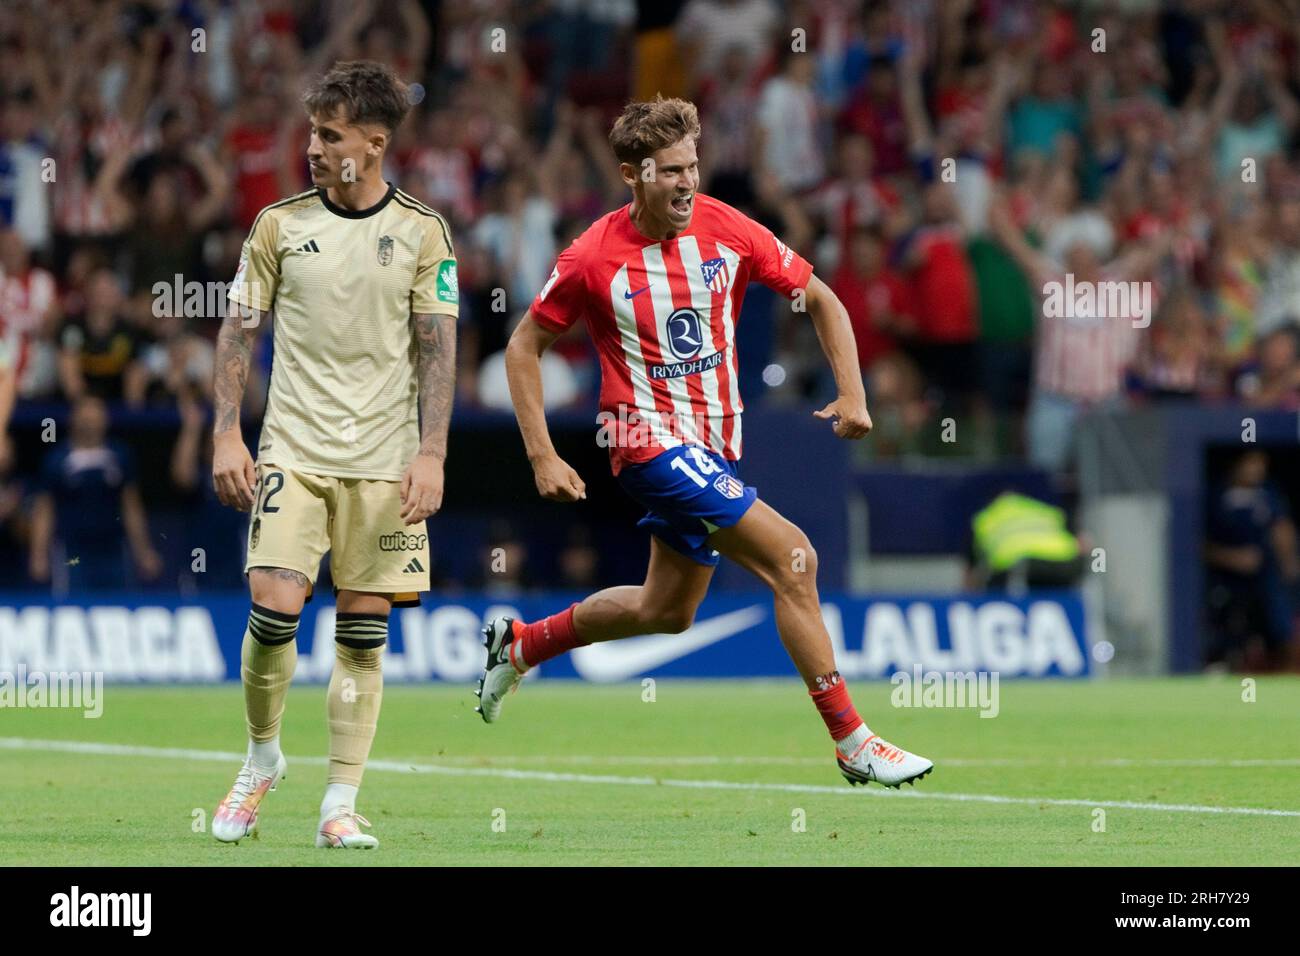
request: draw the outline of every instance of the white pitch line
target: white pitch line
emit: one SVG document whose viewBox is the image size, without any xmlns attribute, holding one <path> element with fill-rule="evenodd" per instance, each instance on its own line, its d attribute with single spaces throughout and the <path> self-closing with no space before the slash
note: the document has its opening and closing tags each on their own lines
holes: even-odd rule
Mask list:
<svg viewBox="0 0 1300 956">
<path fill-rule="evenodd" d="M 488 756 L 448 755 L 439 757 L 440 762 L 451 764 L 471 764 L 483 766 L 500 763 L 550 763 L 628 765 L 740 765 L 819 766 L 827 764 L 825 757 L 777 757 L 765 755 L 634 755 L 530 754 L 526 755 L 494 755 Z M 1172 768 L 1273 767 L 1300 767 L 1300 758 L 1268 758 L 1220 760 L 1192 758 L 1154 758 L 1149 760 L 1126 758 L 1101 759 L 1037 758 L 984 758 L 934 757 L 936 765 L 959 767 L 1047 766 L 1065 768 L 1104 767 L 1168 767 Z"/>
<path fill-rule="evenodd" d="M 634 786 L 658 786 L 695 789 L 780 792 L 845 796 L 856 794 L 858 790 L 840 786 L 678 779 L 567 773 L 486 767 L 461 767 L 388 760 L 370 760 L 367 768 L 394 772 L 555 782 Z M 926 790 L 891 793 L 883 788 L 864 788 L 861 793 L 888 799 L 915 799 L 1034 806 L 1067 806 L 1257 816 L 1300 817 L 1300 811 L 1244 807 L 1222 807 L 1144 802 L 1022 797 L 938 792 Z M 0 738 L 0 749 L 63 752 L 113 756 L 131 756 L 229 762 L 244 760 L 245 753 L 85 742 L 18 738 Z M 329 763 L 327 757 L 294 757 L 294 763 L 323 766 Z"/>
</svg>

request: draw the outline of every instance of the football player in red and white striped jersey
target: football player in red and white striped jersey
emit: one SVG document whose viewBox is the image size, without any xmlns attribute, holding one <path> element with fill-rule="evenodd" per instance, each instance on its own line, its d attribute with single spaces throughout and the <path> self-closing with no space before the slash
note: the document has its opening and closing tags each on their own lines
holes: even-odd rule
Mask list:
<svg viewBox="0 0 1300 956">
<path fill-rule="evenodd" d="M 743 440 L 734 329 L 747 283 L 754 279 L 795 300 L 809 313 L 835 377 L 840 396 L 814 415 L 830 422 L 837 437 L 860 440 L 872 428 L 851 327 L 845 308 L 805 261 L 764 227 L 724 203 L 700 194 L 696 149 L 700 131 L 696 107 L 682 100 L 660 98 L 627 106 L 609 136 L 633 202 L 599 219 L 560 256 L 554 271 L 515 331 L 506 352 L 511 394 L 539 492 L 551 500 L 576 501 L 586 496 L 582 478 L 554 452 L 543 412 L 540 357 L 562 332 L 582 318 L 600 354 L 602 434 L 610 448 L 612 468 L 622 487 L 648 510 L 639 524 L 653 533 L 649 566 L 643 585 L 609 588 L 533 624 L 498 617 L 484 630 L 489 654 L 479 693 L 483 718 L 494 722 L 504 697 L 530 667 L 581 645 L 645 634 L 681 632 L 691 626 L 721 553 L 749 570 L 772 588 L 780 635 L 834 740 L 839 767 L 849 782 L 897 785 L 925 776 L 933 763 L 882 741 L 859 717 L 835 664 L 831 643 L 822 621 L 816 582 L 817 556 L 805 533 L 764 502 L 737 475 Z"/>
</svg>

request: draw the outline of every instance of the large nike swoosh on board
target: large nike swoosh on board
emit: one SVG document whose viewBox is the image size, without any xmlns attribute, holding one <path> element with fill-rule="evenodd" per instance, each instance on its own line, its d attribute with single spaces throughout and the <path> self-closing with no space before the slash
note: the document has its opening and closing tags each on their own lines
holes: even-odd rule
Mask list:
<svg viewBox="0 0 1300 956">
<path fill-rule="evenodd" d="M 763 606 L 752 606 L 723 614 L 695 624 L 682 635 L 652 635 L 592 644 L 580 647 L 571 652 L 571 659 L 578 674 L 585 679 L 597 682 L 610 682 L 624 680 L 658 667 L 752 627 L 767 617 Z"/>
</svg>

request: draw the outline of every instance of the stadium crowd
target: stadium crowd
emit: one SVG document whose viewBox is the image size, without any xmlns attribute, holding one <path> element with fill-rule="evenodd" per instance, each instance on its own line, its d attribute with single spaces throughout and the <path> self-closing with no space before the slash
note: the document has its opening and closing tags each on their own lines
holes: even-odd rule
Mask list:
<svg viewBox="0 0 1300 956">
<path fill-rule="evenodd" d="M 462 298 L 457 408 L 508 408 L 501 354 L 511 327 L 547 278 L 556 254 L 598 215 L 628 200 L 605 139 L 611 118 L 628 98 L 686 95 L 701 107 L 703 190 L 756 216 L 812 261 L 850 311 L 876 428 L 868 453 L 880 457 L 933 454 L 1018 458 L 1057 472 L 1071 467 L 1073 424 L 1088 409 L 1178 400 L 1300 410 L 1300 99 L 1300 3 L 1295 0 L 828 0 L 779 4 L 774 0 L 484 0 L 474 3 L 266 0 L 13 0 L 0 8 L 0 426 L 16 405 L 103 400 L 109 409 L 161 409 L 180 423 L 175 483 L 196 486 L 221 298 L 204 291 L 233 277 L 243 240 L 260 207 L 307 188 L 307 124 L 298 99 L 307 79 L 338 59 L 366 57 L 390 63 L 410 85 L 414 109 L 396 138 L 387 177 L 446 215 L 454 231 Z M 752 286 L 738 331 L 747 403 L 808 402 L 834 389 L 809 323 L 768 291 Z M 1069 275 L 1073 281 L 1141 281 L 1152 291 L 1149 313 L 1056 320 L 1044 318 L 1043 287 Z M 546 392 L 552 406 L 592 407 L 598 371 L 580 328 L 548 359 Z M 0 523 L 23 517 L 11 487 L 18 464 L 0 427 Z M 271 337 L 263 337 L 248 409 L 256 418 L 271 362 Z M 940 443 L 938 423 L 950 414 L 972 425 L 962 442 Z M 79 415 L 91 433 L 102 416 L 92 407 Z M 56 482 L 57 462 L 27 467 Z"/>
</svg>

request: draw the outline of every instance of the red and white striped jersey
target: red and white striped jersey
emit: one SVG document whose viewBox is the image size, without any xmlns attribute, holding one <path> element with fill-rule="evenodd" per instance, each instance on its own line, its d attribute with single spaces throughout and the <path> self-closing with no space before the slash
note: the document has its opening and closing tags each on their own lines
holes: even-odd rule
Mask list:
<svg viewBox="0 0 1300 956">
<path fill-rule="evenodd" d="M 807 286 L 813 267 L 764 227 L 728 205 L 697 192 L 691 225 L 675 238 L 657 242 L 642 235 L 631 221 L 630 204 L 600 218 L 561 255 L 548 281 L 531 305 L 531 314 L 539 326 L 559 334 L 583 318 L 601 359 L 601 417 L 615 475 L 626 464 L 648 461 L 666 449 L 683 444 L 702 444 L 732 461 L 741 458 L 742 437 L 735 327 L 748 281 L 754 279 L 791 298 Z"/>
<path fill-rule="evenodd" d="M 1136 355 L 1141 336 L 1135 323 L 1139 318 L 1138 313 L 1102 316 L 1072 308 L 1066 316 L 1047 317 L 1040 314 L 1035 359 L 1035 385 L 1040 390 L 1077 401 L 1100 402 L 1121 395 L 1124 389 L 1126 372 Z M 1040 288 L 1053 281 L 1066 288 L 1068 280 L 1065 273 L 1051 274 L 1044 273 Z M 1119 279 L 1103 267 L 1094 285 L 1101 286 Z"/>
<path fill-rule="evenodd" d="M 23 275 L 5 275 L 0 272 L 0 365 L 12 365 L 20 382 L 27 368 L 32 340 L 40 334 L 45 320 L 57 300 L 57 288 L 53 276 L 43 268 L 31 267 Z"/>
</svg>

